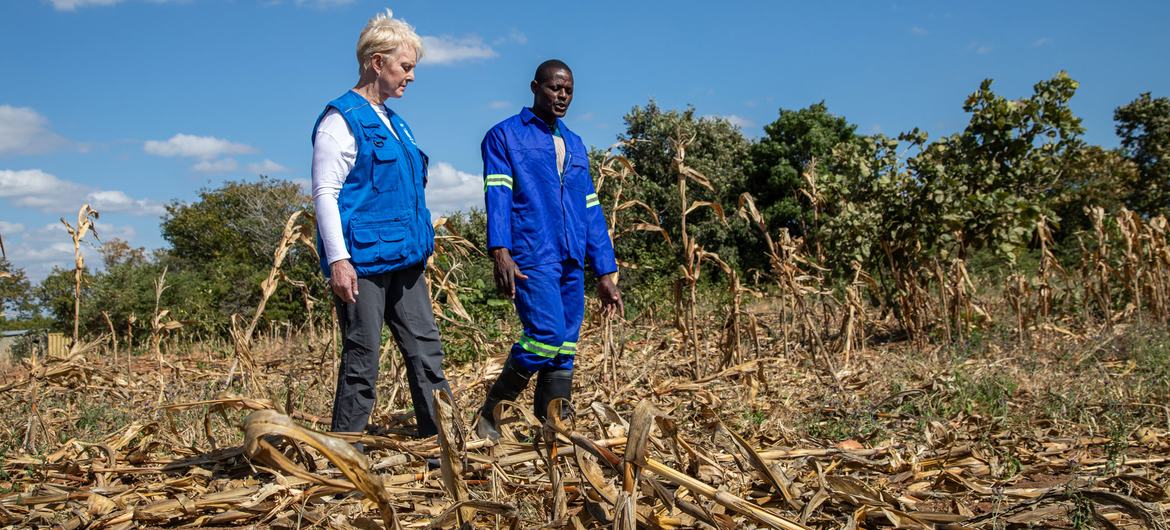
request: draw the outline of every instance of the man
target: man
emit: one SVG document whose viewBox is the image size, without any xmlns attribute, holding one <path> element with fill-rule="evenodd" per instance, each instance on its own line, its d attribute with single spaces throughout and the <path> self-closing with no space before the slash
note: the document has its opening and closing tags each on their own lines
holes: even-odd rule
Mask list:
<svg viewBox="0 0 1170 530">
<path fill-rule="evenodd" d="M 621 314 L 625 310 L 614 278 L 617 268 L 612 244 L 589 170 L 588 152 L 580 137 L 568 129 L 562 121 L 573 99 L 573 73 L 563 61 L 549 60 L 539 66 L 530 85 L 534 104 L 489 130 L 481 146 L 484 165 L 488 248 L 494 263 L 494 279 L 501 294 L 513 299 L 524 331 L 512 348 L 502 372 L 492 386 L 481 410 L 477 430 L 481 437 L 496 440 L 499 436 L 493 410 L 501 400 L 514 400 L 524 389 L 533 375 L 537 375 L 534 414 L 543 421 L 549 403 L 556 398 L 570 399 L 577 341 L 584 311 L 584 268 L 587 261 L 598 280 L 598 294 L 605 312 Z"/>
<path fill-rule="evenodd" d="M 313 129 L 312 184 L 319 233 L 318 246 L 324 273 L 333 292 L 343 341 L 331 426 L 333 432 L 364 432 L 375 402 L 382 327 L 387 322 L 404 359 L 419 437 L 437 434 L 431 413 L 434 389 L 451 393 L 442 368 L 443 353 L 425 279 L 425 262 L 434 249 L 434 234 L 424 196 L 427 160 L 403 118 L 387 106 L 387 99 L 403 97 L 407 85 L 415 79 L 414 68 L 423 51 L 422 41 L 413 28 L 387 11 L 372 18 L 359 36 L 357 51 L 359 78 L 355 87 L 327 104 Z"/>
</svg>

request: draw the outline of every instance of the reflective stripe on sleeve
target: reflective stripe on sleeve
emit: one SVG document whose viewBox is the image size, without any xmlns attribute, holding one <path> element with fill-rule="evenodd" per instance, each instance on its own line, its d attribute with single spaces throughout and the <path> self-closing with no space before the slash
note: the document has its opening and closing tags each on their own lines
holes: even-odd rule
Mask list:
<svg viewBox="0 0 1170 530">
<path fill-rule="evenodd" d="M 507 187 L 508 189 L 512 189 L 513 180 L 511 176 L 500 174 L 492 174 L 485 177 L 485 192 L 489 187 L 500 186 Z"/>
</svg>

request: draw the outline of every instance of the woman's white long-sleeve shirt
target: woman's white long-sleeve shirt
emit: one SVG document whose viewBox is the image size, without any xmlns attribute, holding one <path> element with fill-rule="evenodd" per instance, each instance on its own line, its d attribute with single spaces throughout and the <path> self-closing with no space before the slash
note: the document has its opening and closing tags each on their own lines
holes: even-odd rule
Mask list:
<svg viewBox="0 0 1170 530">
<path fill-rule="evenodd" d="M 321 120 L 314 137 L 312 165 L 312 195 L 317 217 L 319 236 L 322 241 L 327 262 L 331 264 L 336 261 L 350 258 L 342 230 L 338 199 L 342 186 L 355 163 L 357 151 L 356 141 L 345 120 L 336 109 L 330 109 Z M 397 133 L 389 122 L 384 105 L 371 105 L 388 129 L 397 137 Z"/>
</svg>

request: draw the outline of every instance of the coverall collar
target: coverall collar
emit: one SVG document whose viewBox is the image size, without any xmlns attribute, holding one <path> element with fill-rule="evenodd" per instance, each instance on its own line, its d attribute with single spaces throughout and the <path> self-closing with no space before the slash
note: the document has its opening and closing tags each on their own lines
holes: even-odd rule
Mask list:
<svg viewBox="0 0 1170 530">
<path fill-rule="evenodd" d="M 555 128 L 554 130 L 548 130 L 548 125 L 532 111 L 530 107 L 523 107 L 520 113 L 521 120 L 526 124 L 537 123 L 547 132 L 552 133 L 555 131 L 564 131 L 565 129 L 561 119 L 557 117 Z"/>
</svg>

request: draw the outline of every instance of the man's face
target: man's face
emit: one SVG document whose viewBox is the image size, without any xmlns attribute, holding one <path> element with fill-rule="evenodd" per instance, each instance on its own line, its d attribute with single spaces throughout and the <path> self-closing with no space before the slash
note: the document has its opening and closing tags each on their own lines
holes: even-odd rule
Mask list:
<svg viewBox="0 0 1170 530">
<path fill-rule="evenodd" d="M 542 82 L 533 81 L 531 87 L 534 94 L 533 110 L 539 115 L 546 116 L 564 117 L 573 98 L 573 77 L 570 71 L 563 69 L 557 69 Z"/>
</svg>

